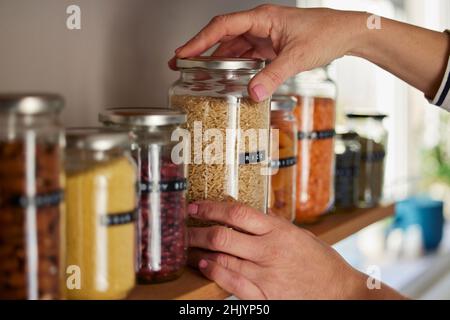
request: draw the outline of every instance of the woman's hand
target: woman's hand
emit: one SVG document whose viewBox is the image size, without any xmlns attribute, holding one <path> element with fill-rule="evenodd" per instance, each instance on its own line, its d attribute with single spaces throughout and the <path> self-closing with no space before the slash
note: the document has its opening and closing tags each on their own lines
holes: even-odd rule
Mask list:
<svg viewBox="0 0 450 320">
<path fill-rule="evenodd" d="M 249 86 L 249 93 L 254 100 L 259 101 L 266 99 L 289 77 L 300 72 L 324 65 L 348 53 L 354 46 L 356 35 L 365 25 L 365 17 L 360 13 L 336 11 L 329 9 L 303 9 L 270 5 L 263 5 L 254 9 L 215 17 L 211 22 L 192 39 L 176 51 L 176 58 L 182 58 L 196 56 L 201 54 L 216 44 L 221 43 L 212 55 L 227 57 L 247 57 L 267 59 L 272 60 L 271 64 L 253 78 Z M 168 64 L 175 69 L 175 59 Z"/>
<path fill-rule="evenodd" d="M 188 205 L 188 211 L 191 217 L 203 220 L 219 222 L 230 227 L 218 226 L 189 229 L 189 244 L 191 248 L 189 263 L 200 270 L 206 277 L 214 281 L 226 291 L 242 299 L 355 299 L 378 298 L 403 298 L 391 289 L 383 285 L 381 290 L 369 290 L 366 285 L 367 277 L 350 266 L 330 247 L 322 242 L 310 233 L 278 217 L 265 215 L 252 208 L 236 203 L 221 202 L 219 203 L 206 201 Z"/>
<path fill-rule="evenodd" d="M 306 9 L 268 5 L 263 5 L 251 10 L 217 16 L 193 38 L 175 51 L 175 56 L 168 64 L 175 70 L 175 59 L 200 55 L 213 46 L 220 43 L 213 55 L 231 57 L 249 57 L 269 59 L 273 62 L 251 80 L 248 87 L 249 95 L 256 101 L 261 101 L 269 96 L 288 78 L 298 73 L 322 66 L 344 55 L 352 55 L 364 58 L 380 66 L 423 92 L 430 99 L 436 95 L 446 70 L 450 52 L 450 39 L 447 34 L 433 31 L 391 20 L 377 17 L 380 22 L 377 28 L 369 27 L 373 16 L 364 12 L 341 11 L 323 8 L 315 9 Z"/>
</svg>

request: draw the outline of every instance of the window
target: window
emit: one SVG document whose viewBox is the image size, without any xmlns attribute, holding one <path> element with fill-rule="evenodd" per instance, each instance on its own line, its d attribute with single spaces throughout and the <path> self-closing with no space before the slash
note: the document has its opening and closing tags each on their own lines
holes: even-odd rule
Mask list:
<svg viewBox="0 0 450 320">
<path fill-rule="evenodd" d="M 417 191 L 421 181 L 421 150 L 417 142 L 424 142 L 420 145 L 428 147 L 436 144 L 439 139 L 439 124 L 441 114 L 445 112 L 433 106 L 430 106 L 422 94 L 380 68 L 366 61 L 353 57 L 345 57 L 333 63 L 334 77 L 338 85 L 338 121 L 343 122 L 345 112 L 356 108 L 377 111 L 388 114 L 387 126 L 389 131 L 388 159 L 387 163 L 385 185 L 385 194 L 388 199 L 399 199 Z M 444 0 L 426 1 L 422 0 L 298 0 L 297 4 L 302 7 L 316 7 L 323 6 L 337 9 L 366 11 L 440 31 L 450 27 L 450 1 Z"/>
</svg>

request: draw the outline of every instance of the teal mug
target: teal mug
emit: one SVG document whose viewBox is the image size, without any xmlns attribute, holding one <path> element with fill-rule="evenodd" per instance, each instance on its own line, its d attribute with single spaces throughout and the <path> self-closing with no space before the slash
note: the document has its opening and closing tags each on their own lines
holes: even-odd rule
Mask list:
<svg viewBox="0 0 450 320">
<path fill-rule="evenodd" d="M 416 225 L 420 227 L 422 234 L 424 249 L 428 252 L 435 250 L 438 248 L 443 236 L 444 223 L 443 202 L 432 200 L 431 198 L 424 196 L 414 197 L 397 203 L 396 206 L 396 213 L 393 228 L 398 228 L 402 230 L 406 230 L 410 227 Z"/>
</svg>

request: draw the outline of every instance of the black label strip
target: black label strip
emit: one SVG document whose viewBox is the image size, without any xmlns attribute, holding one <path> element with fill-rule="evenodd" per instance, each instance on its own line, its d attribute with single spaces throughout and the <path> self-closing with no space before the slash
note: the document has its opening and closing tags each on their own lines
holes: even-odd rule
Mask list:
<svg viewBox="0 0 450 320">
<path fill-rule="evenodd" d="M 322 131 L 318 131 L 306 132 L 299 131 L 297 135 L 299 141 L 300 140 L 322 140 L 329 139 L 333 138 L 336 134 L 335 130 L 326 130 Z"/>
<path fill-rule="evenodd" d="M 271 163 L 271 168 L 285 168 L 290 167 L 296 165 L 297 161 L 297 158 L 295 157 L 292 157 L 283 159 L 276 160 L 272 160 Z"/>
<path fill-rule="evenodd" d="M 19 196 L 13 198 L 12 201 L 13 205 L 18 206 L 22 208 L 26 208 L 31 206 L 35 206 L 36 208 L 40 208 L 57 206 L 63 201 L 64 197 L 64 193 L 61 189 L 50 193 L 43 194 L 39 194 L 33 197 Z"/>
<path fill-rule="evenodd" d="M 260 163 L 266 160 L 266 152 L 264 151 L 256 151 L 258 152 L 248 153 L 243 153 L 239 155 L 239 164 L 243 165 L 244 164 L 255 164 Z"/>
<path fill-rule="evenodd" d="M 133 223 L 136 219 L 137 214 L 137 210 L 133 210 L 133 211 L 123 213 L 115 214 L 110 214 L 102 215 L 100 218 L 100 223 L 101 225 L 106 227 L 122 225 Z"/>
<path fill-rule="evenodd" d="M 151 181 L 149 182 L 141 182 L 140 185 L 140 191 L 141 193 L 164 192 L 176 192 L 183 191 L 187 189 L 187 180 L 185 179 L 177 179 L 179 180 L 166 181 L 162 181 L 158 184 L 155 183 Z"/>
</svg>

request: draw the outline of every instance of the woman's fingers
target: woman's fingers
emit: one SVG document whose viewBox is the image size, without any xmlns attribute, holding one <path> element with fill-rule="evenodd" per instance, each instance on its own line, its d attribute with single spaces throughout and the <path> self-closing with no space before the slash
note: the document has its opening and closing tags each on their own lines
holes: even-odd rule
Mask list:
<svg viewBox="0 0 450 320">
<path fill-rule="evenodd" d="M 253 47 L 252 46 L 243 36 L 239 36 L 232 40 L 225 42 L 221 43 L 218 47 L 213 53 L 212 56 L 221 57 L 241 57 L 241 55 Z"/>
<path fill-rule="evenodd" d="M 198 266 L 199 270 L 209 279 L 215 282 L 223 289 L 241 299 L 252 300 L 262 300 L 266 298 L 263 292 L 252 282 L 240 274 L 231 270 L 227 269 L 215 261 L 203 259 L 199 261 Z"/>
<path fill-rule="evenodd" d="M 207 26 L 202 29 L 198 34 L 184 45 L 176 50 L 176 56 L 180 58 L 190 57 L 199 55 L 224 39 L 229 39 L 233 37 L 248 33 L 250 35 L 261 38 L 268 38 L 272 29 L 272 22 L 271 15 L 268 14 L 269 6 L 261 6 L 251 10 L 228 14 L 214 17 Z M 270 6 L 270 8 L 275 8 L 275 6 Z"/>
<path fill-rule="evenodd" d="M 173 71 L 177 70 L 176 62 L 177 58 L 175 56 L 173 57 L 168 61 L 168 65 L 170 69 L 175 70 Z"/>
<path fill-rule="evenodd" d="M 268 233 L 274 229 L 273 218 L 266 215 L 257 210 L 237 202 L 223 202 L 201 201 L 199 202 L 189 204 L 188 208 L 188 212 L 191 217 L 202 220 L 218 222 L 246 232 L 257 235 L 262 235 Z"/>
<path fill-rule="evenodd" d="M 242 57 L 245 52 L 252 49 L 252 44 L 242 36 L 233 36 L 230 40 L 224 41 L 218 46 L 212 54 L 212 56 L 219 57 L 233 57 L 235 58 Z M 169 68 L 173 70 L 177 70 L 176 63 L 177 59 L 176 55 L 169 60 L 168 64 Z M 227 36 L 223 39 L 228 38 Z"/>
<path fill-rule="evenodd" d="M 243 58 L 247 58 L 256 59 L 266 60 L 267 59 L 267 55 L 264 54 L 259 50 L 253 48 L 249 50 L 240 56 Z"/>
<path fill-rule="evenodd" d="M 263 247 L 260 247 L 260 244 L 255 237 L 223 226 L 215 226 L 211 227 L 189 228 L 188 233 L 188 243 L 189 247 L 198 248 L 230 254 L 247 260 L 255 261 L 259 261 L 263 259 Z"/>
<path fill-rule="evenodd" d="M 257 265 L 252 262 L 240 259 L 236 257 L 223 253 L 213 252 L 194 248 L 189 250 L 188 260 L 188 264 L 193 267 L 197 268 L 199 263 L 202 259 L 214 261 L 225 268 L 235 272 L 242 275 L 247 278 L 251 280 L 256 278 L 258 274 L 258 269 Z"/>
<path fill-rule="evenodd" d="M 256 58 L 266 60 L 268 59 L 271 60 L 275 59 L 277 55 L 274 50 L 272 42 L 270 38 L 265 39 L 261 38 L 257 38 L 250 36 L 246 35 L 242 35 L 230 41 L 222 43 L 218 48 L 214 51 L 213 56 L 222 57 L 237 57 Z"/>
<path fill-rule="evenodd" d="M 182 58 L 195 56 L 199 55 L 213 46 L 225 37 L 239 35 L 245 33 L 250 30 L 252 23 L 250 16 L 247 11 L 243 11 L 226 15 L 222 15 L 214 17 L 197 35 L 175 51 L 177 57 Z"/>
<path fill-rule="evenodd" d="M 297 61 L 297 57 L 294 50 L 285 49 L 276 58 L 252 79 L 249 84 L 249 93 L 252 99 L 256 101 L 263 101 L 272 95 L 280 85 L 290 77 L 303 70 L 298 70 L 297 66 L 301 65 L 301 62 Z"/>
</svg>

